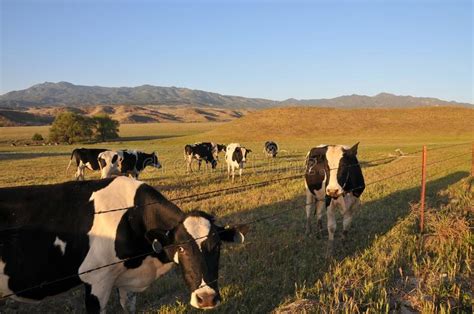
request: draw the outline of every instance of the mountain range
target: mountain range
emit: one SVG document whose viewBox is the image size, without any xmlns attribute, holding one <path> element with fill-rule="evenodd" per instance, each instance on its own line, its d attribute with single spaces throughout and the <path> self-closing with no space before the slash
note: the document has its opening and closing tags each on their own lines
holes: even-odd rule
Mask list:
<svg viewBox="0 0 474 314">
<path fill-rule="evenodd" d="M 249 98 L 238 96 L 223 95 L 216 93 L 185 88 L 144 85 L 136 87 L 108 87 L 75 85 L 68 82 L 61 82 L 55 83 L 45 82 L 23 90 L 9 92 L 0 96 L 0 107 L 12 109 L 19 109 L 27 107 L 85 106 L 108 105 L 151 105 L 174 106 L 209 107 L 235 109 L 249 108 L 258 109 L 279 106 L 310 106 L 344 108 L 396 108 L 427 106 L 461 106 L 473 108 L 472 104 L 441 100 L 436 98 L 401 96 L 385 93 L 381 93 L 374 96 L 354 95 L 342 96 L 329 99 L 306 99 L 300 100 L 292 98 L 282 101 L 278 101 L 259 98 Z"/>
</svg>

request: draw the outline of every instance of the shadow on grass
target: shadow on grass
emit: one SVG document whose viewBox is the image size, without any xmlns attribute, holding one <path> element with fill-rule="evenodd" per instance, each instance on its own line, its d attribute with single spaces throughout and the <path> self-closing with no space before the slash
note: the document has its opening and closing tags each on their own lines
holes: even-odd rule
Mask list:
<svg viewBox="0 0 474 314">
<path fill-rule="evenodd" d="M 45 157 L 67 156 L 69 156 L 72 154 L 69 152 L 57 152 L 39 153 L 35 153 L 13 152 L 0 152 L 0 161 L 7 160 L 12 160 L 31 159 Z"/>
<path fill-rule="evenodd" d="M 325 258 L 327 231 L 320 240 L 314 233 L 307 237 L 304 234 L 305 213 L 303 195 L 289 200 L 255 208 L 249 211 L 237 213 L 218 219 L 221 224 L 238 224 L 281 212 L 293 208 L 281 215 L 252 224 L 245 244 L 234 246 L 224 245 L 221 260 L 220 285 L 224 298 L 223 304 L 216 309 L 217 313 L 239 312 L 244 313 L 270 312 L 288 297 L 294 296 L 295 291 L 305 285 L 310 286 L 329 269 L 330 264 Z M 383 196 L 379 199 L 363 203 L 361 210 L 356 214 L 345 247 L 340 238 L 343 223 L 338 217 L 335 245 L 335 261 L 340 261 L 346 257 L 351 256 L 369 247 L 377 236 L 387 232 L 411 211 L 410 202 L 419 201 L 419 187 L 413 187 Z M 139 307 L 147 311 L 160 310 L 163 305 L 173 306 L 177 295 L 182 296 L 181 302 L 188 303 L 185 287 L 176 273 L 163 279 L 166 293 L 173 291 L 173 299 L 168 295 L 163 295 L 164 291 L 157 285 L 139 297 Z M 437 201 L 436 193 L 467 176 L 467 172 L 456 172 L 428 183 L 427 188 L 428 201 Z M 186 312 L 196 312 L 188 306 Z"/>
</svg>

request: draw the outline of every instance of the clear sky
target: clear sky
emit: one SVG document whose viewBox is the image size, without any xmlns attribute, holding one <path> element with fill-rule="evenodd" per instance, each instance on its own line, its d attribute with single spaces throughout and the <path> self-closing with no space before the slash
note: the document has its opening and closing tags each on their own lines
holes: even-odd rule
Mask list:
<svg viewBox="0 0 474 314">
<path fill-rule="evenodd" d="M 119 86 L 136 86 L 144 84 L 185 87 L 227 94 L 282 100 L 288 98 L 324 98 L 356 93 L 370 95 L 387 92 L 404 95 L 425 96 L 473 103 L 473 5 L 471 0 L 421 1 L 214 1 L 76 1 L 47 1 L 1 0 L 1 62 L 0 93 L 26 88 L 36 83 L 65 81 L 82 85 Z"/>
</svg>

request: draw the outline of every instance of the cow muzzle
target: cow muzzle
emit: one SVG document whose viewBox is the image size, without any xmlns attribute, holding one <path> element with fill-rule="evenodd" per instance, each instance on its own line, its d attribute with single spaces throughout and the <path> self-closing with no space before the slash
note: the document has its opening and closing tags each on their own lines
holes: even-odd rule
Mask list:
<svg viewBox="0 0 474 314">
<path fill-rule="evenodd" d="M 200 309 L 212 309 L 216 307 L 220 304 L 220 295 L 215 290 L 211 288 L 206 286 L 206 287 L 195 290 L 191 295 L 191 299 L 190 304 L 194 307 Z"/>
<path fill-rule="evenodd" d="M 152 166 L 158 169 L 162 168 L 162 165 L 159 163 L 155 164 L 152 165 Z"/>
<path fill-rule="evenodd" d="M 334 199 L 335 199 L 342 195 L 342 190 L 338 189 L 339 188 L 332 189 L 328 189 L 330 188 L 326 189 L 326 194 L 330 197 Z"/>
</svg>

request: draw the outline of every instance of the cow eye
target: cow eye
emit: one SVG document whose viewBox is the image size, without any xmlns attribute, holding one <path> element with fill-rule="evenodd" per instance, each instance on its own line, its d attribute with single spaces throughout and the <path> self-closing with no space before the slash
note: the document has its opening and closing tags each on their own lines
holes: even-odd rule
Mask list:
<svg viewBox="0 0 474 314">
<path fill-rule="evenodd" d="M 184 251 L 184 248 L 180 246 L 178 248 L 178 252 L 181 253 L 185 252 Z"/>
</svg>

